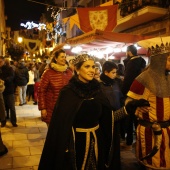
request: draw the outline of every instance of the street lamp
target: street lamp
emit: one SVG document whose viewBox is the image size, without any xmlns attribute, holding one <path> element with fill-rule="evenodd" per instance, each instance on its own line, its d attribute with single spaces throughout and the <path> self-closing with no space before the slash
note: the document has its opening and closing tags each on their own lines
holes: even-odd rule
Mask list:
<svg viewBox="0 0 170 170">
<path fill-rule="evenodd" d="M 18 37 L 18 42 L 21 43 L 22 43 L 23 39 L 22 37 Z"/>
</svg>

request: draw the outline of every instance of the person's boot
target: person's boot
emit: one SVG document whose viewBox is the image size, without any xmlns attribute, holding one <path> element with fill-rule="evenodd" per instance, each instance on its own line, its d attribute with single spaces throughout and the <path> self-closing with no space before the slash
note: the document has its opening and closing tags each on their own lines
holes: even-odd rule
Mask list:
<svg viewBox="0 0 170 170">
<path fill-rule="evenodd" d="M 5 127 L 6 125 L 6 120 L 5 120 L 1 122 L 1 127 Z"/>
<path fill-rule="evenodd" d="M 8 152 L 8 149 L 6 147 L 3 143 L 1 135 L 1 130 L 0 133 L 0 157 L 4 155 Z"/>
<path fill-rule="evenodd" d="M 17 123 L 15 123 L 11 122 L 13 126 L 14 127 L 18 127 Z"/>
<path fill-rule="evenodd" d="M 37 105 L 37 102 L 32 103 L 35 105 Z"/>
</svg>

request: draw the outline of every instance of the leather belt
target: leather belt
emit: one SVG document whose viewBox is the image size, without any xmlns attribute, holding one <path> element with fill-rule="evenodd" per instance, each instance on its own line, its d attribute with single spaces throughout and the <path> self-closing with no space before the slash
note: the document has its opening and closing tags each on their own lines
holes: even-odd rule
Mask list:
<svg viewBox="0 0 170 170">
<path fill-rule="evenodd" d="M 151 122 L 144 120 L 140 120 L 142 119 L 138 120 L 138 123 L 143 126 L 146 127 L 153 127 L 151 126 L 155 123 L 158 123 L 161 127 L 162 128 L 166 128 L 170 126 L 170 121 L 160 121 L 156 122 L 155 120 L 155 122 Z"/>
</svg>

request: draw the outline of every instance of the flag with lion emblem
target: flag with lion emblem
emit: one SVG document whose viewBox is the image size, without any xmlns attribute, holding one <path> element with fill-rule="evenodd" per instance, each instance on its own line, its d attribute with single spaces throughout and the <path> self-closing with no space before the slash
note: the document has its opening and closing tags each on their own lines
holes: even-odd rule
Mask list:
<svg viewBox="0 0 170 170">
<path fill-rule="evenodd" d="M 77 11 L 79 19 L 80 25 L 80 29 L 85 33 L 93 30 L 96 29 L 104 31 L 113 31 L 117 23 L 117 5 L 109 5 L 111 6 L 106 6 L 90 8 L 77 8 Z"/>
</svg>

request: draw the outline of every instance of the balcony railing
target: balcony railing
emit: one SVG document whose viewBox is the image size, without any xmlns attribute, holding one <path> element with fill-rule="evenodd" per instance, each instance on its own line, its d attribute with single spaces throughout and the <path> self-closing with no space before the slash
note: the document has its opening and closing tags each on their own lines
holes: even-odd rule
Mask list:
<svg viewBox="0 0 170 170">
<path fill-rule="evenodd" d="M 167 0 L 121 0 L 123 1 L 119 4 L 120 12 L 120 16 L 124 17 L 134 12 L 147 6 L 153 6 L 163 8 L 168 8 L 170 6 L 170 2 Z"/>
<path fill-rule="evenodd" d="M 122 32 L 129 29 L 136 27 L 136 26 L 144 24 L 148 22 L 155 21 L 153 20 L 168 18 L 165 16 L 169 15 L 169 4 L 170 2 L 166 0 L 159 0 L 159 3 L 157 2 L 158 0 L 123 0 L 119 5 L 118 13 L 117 18 L 117 24 L 114 30 L 114 32 Z"/>
</svg>

